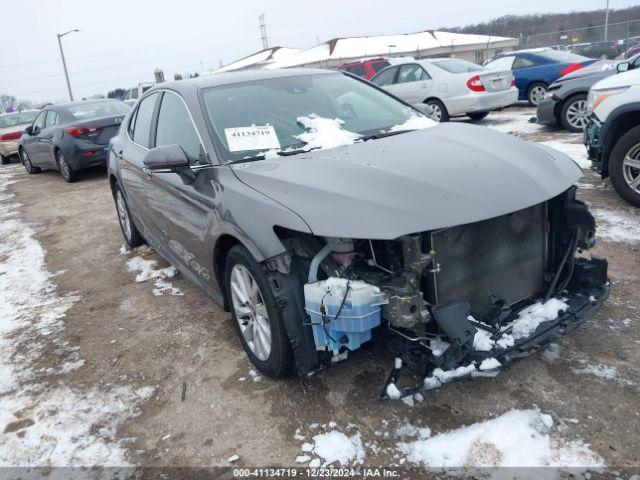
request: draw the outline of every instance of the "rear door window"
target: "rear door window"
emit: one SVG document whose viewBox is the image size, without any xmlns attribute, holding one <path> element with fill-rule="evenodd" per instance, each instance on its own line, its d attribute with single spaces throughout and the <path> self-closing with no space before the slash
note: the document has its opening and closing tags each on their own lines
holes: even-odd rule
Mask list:
<svg viewBox="0 0 640 480">
<path fill-rule="evenodd" d="M 377 85 L 382 86 L 386 86 L 392 84 L 398 67 L 392 67 L 382 71 L 370 80 Z"/>
<path fill-rule="evenodd" d="M 154 110 L 158 94 L 155 92 L 141 100 L 137 109 L 135 116 L 133 130 L 132 140 L 142 146 L 149 148 L 149 140 Z"/>
<path fill-rule="evenodd" d="M 203 150 L 199 138 L 184 101 L 176 94 L 172 92 L 165 92 L 161 104 L 158 116 L 155 146 L 175 145 L 179 145 L 183 150 L 187 156 L 191 165 L 199 164 L 203 155 Z"/>
<path fill-rule="evenodd" d="M 408 65 L 401 65 L 398 75 L 397 83 L 406 83 L 419 81 L 426 80 L 430 78 L 429 76 L 421 66 L 416 64 L 412 64 Z"/>
</svg>

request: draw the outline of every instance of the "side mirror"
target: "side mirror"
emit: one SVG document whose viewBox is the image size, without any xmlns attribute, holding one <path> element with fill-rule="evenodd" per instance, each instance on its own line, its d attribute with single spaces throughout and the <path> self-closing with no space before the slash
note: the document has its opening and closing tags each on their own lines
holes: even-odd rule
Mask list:
<svg viewBox="0 0 640 480">
<path fill-rule="evenodd" d="M 33 127 L 30 125 L 26 127 L 24 131 L 27 135 L 32 135 L 33 133 Z"/>
<path fill-rule="evenodd" d="M 167 173 L 177 173 L 185 184 L 189 184 L 195 182 L 196 174 L 190 168 L 189 160 L 183 149 L 178 145 L 166 145 L 151 149 L 147 154 L 143 160 L 143 164 L 150 172 Z"/>
<path fill-rule="evenodd" d="M 630 66 L 629 62 L 621 62 L 617 64 L 617 71 L 620 73 L 628 71 Z"/>
</svg>

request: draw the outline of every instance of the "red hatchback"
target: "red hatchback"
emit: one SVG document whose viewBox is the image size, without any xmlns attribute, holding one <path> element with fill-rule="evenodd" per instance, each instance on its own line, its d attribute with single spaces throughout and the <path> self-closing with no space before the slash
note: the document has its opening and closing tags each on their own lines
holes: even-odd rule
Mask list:
<svg viewBox="0 0 640 480">
<path fill-rule="evenodd" d="M 369 80 L 379 71 L 389 66 L 390 64 L 385 58 L 375 58 L 343 64 L 340 69 L 348 72 L 363 78 Z"/>
</svg>

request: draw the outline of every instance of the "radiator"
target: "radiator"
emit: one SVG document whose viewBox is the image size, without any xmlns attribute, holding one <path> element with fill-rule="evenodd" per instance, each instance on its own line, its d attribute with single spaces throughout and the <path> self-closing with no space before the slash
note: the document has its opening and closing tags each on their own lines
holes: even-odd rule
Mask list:
<svg viewBox="0 0 640 480">
<path fill-rule="evenodd" d="M 499 217 L 470 224 L 454 227 L 431 233 L 431 246 L 436 252 L 435 259 L 438 268 L 427 276 L 426 298 L 435 305 L 452 301 L 467 301 L 471 306 L 471 311 L 476 319 L 480 319 L 491 309 L 491 296 L 505 300 L 508 306 L 541 293 L 543 288 L 546 250 L 545 217 L 545 204 L 540 204 L 523 210 Z"/>
</svg>

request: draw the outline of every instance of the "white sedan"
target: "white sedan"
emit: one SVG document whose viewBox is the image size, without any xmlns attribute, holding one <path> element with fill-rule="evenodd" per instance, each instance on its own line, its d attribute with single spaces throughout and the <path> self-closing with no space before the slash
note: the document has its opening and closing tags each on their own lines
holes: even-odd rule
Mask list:
<svg viewBox="0 0 640 480">
<path fill-rule="evenodd" d="M 425 104 L 430 107 L 432 117 L 438 121 L 448 121 L 450 117 L 467 116 L 474 120 L 482 119 L 492 110 L 500 109 L 516 103 L 518 98 L 518 90 L 515 86 L 513 74 L 510 70 L 501 71 L 489 70 L 465 60 L 450 58 L 433 58 L 413 61 L 388 67 L 380 71 L 370 80 L 411 105 Z"/>
</svg>

